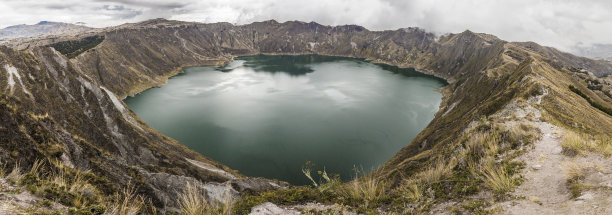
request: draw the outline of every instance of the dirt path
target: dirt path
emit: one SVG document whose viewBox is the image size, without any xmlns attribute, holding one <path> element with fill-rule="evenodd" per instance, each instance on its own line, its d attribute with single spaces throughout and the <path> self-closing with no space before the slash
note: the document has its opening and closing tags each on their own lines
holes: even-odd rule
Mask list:
<svg viewBox="0 0 612 215">
<path fill-rule="evenodd" d="M 583 157 L 569 157 L 562 154 L 562 141 L 563 129 L 545 122 L 531 122 L 542 131 L 542 138 L 534 144 L 534 148 L 518 158 L 527 164 L 523 174 L 525 181 L 522 185 L 518 187 L 512 195 L 519 198 L 499 203 L 494 206 L 503 208 L 502 214 L 515 214 L 519 215 L 532 214 L 612 214 L 612 164 L 611 160 L 598 155 L 590 154 Z M 573 198 L 567 184 L 568 174 L 568 165 L 596 166 L 597 171 L 590 171 L 585 177 L 585 183 L 592 187 L 577 198 Z"/>
</svg>

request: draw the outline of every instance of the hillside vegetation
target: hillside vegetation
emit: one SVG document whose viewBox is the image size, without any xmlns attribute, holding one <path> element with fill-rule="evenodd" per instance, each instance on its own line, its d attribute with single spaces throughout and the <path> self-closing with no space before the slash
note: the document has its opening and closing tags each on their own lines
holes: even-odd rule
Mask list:
<svg viewBox="0 0 612 215">
<path fill-rule="evenodd" d="M 608 173 L 612 117 L 596 107 L 612 107 L 610 84 L 604 77 L 612 73 L 612 64 L 578 57 L 532 43 L 507 42 L 490 35 L 467 31 L 438 38 L 420 29 L 410 28 L 391 31 L 371 31 L 359 26 L 326 26 L 315 23 L 266 21 L 237 26 L 226 23 L 200 24 L 157 19 L 111 28 L 98 34 L 103 41 L 87 51 L 79 51 L 95 43 L 66 42 L 62 54 L 43 46 L 20 51 L 5 47 L 0 48 L 4 72 L 0 72 L 1 103 L 0 156 L 8 172 L 29 172 L 38 160 L 59 161 L 69 169 L 93 176 L 85 181 L 96 189 L 96 198 L 84 204 L 47 197 L 44 187 L 53 183 L 53 168 L 43 175 L 32 174 L 26 182 L 16 180 L 11 186 L 62 205 L 56 210 L 85 210 L 100 206 L 110 209 L 113 195 L 135 196 L 145 203 L 139 210 L 144 213 L 246 213 L 254 211 L 279 210 L 283 212 L 344 213 L 502 213 L 505 209 L 520 205 L 522 209 L 535 209 L 552 213 L 563 213 L 559 202 L 573 201 L 587 194 L 607 200 L 610 190 L 598 184 L 606 184 Z M 304 169 L 315 183 L 309 187 L 294 187 L 279 181 L 249 178 L 190 150 L 150 128 L 128 109 L 120 99 L 152 87 L 162 85 L 183 66 L 224 64 L 239 56 L 254 54 L 318 54 L 361 58 L 378 63 L 408 67 L 445 79 L 449 84 L 441 90 L 444 96 L 440 109 L 428 126 L 390 160 L 371 174 L 359 174 L 353 182 L 341 183 L 332 174 L 316 168 Z M 558 187 L 549 189 L 538 181 L 543 178 L 533 171 L 549 171 Z M 584 197 L 587 206 L 608 210 L 592 199 Z M 584 158 L 601 162 L 591 165 L 576 163 Z M 564 175 L 559 162 L 566 162 L 571 174 Z M 74 189 L 74 197 L 84 196 L 80 189 Z M 557 196 L 564 197 L 559 201 L 551 201 Z M 598 172 L 605 176 L 594 179 Z"/>
<path fill-rule="evenodd" d="M 79 40 L 74 40 L 64 41 L 48 45 L 58 51 L 69 58 L 73 58 L 86 51 L 93 48 L 99 44 L 104 40 L 104 36 L 89 36 L 91 37 L 86 37 Z"/>
</svg>

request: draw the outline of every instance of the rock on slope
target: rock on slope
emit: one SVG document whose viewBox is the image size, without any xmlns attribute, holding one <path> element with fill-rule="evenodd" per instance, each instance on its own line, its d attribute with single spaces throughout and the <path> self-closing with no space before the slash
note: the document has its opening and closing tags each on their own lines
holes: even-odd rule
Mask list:
<svg viewBox="0 0 612 215">
<path fill-rule="evenodd" d="M 157 19 L 134 24 L 128 24 L 91 33 L 104 36 L 104 41 L 70 60 L 50 47 L 19 44 L 16 48 L 29 47 L 21 51 L 3 46 L 0 50 L 0 89 L 2 89 L 0 140 L 0 155 L 3 161 L 30 163 L 36 159 L 63 158 L 79 169 L 89 169 L 95 174 L 108 180 L 111 187 L 125 187 L 129 182 L 138 184 L 139 192 L 152 199 L 157 207 L 175 207 L 178 191 L 184 182 L 233 183 L 238 191 L 251 187 L 244 184 L 256 184 L 261 188 L 271 188 L 270 184 L 241 180 L 242 176 L 226 167 L 203 157 L 148 127 L 121 102 L 122 98 L 165 83 L 168 77 L 177 73 L 179 67 L 194 65 L 217 65 L 229 62 L 234 56 L 258 54 L 317 54 L 356 57 L 403 67 L 413 67 L 426 73 L 445 78 L 450 84 L 443 89 L 444 99 L 435 118 L 424 131 L 373 175 L 389 181 L 390 186 L 398 186 L 406 177 L 422 170 L 449 148 L 455 147 L 470 123 L 500 111 L 512 101 L 548 92 L 539 108 L 546 112 L 549 119 L 561 122 L 566 125 L 600 134 L 612 133 L 612 118 L 592 107 L 581 98 L 566 89 L 569 84 L 576 85 L 598 102 L 611 106 L 612 102 L 603 92 L 592 91 L 583 85 L 577 71 L 586 71 L 593 79 L 612 73 L 612 66 L 606 62 L 577 57 L 531 43 L 510 43 L 492 36 L 468 31 L 436 38 L 433 34 L 414 28 L 400 29 L 392 31 L 371 31 L 359 26 L 324 26 L 316 23 L 267 21 L 238 26 L 226 23 L 202 24 Z M 76 37 L 60 37 L 53 42 L 73 40 Z M 34 40 L 32 44 L 42 44 Z"/>
</svg>

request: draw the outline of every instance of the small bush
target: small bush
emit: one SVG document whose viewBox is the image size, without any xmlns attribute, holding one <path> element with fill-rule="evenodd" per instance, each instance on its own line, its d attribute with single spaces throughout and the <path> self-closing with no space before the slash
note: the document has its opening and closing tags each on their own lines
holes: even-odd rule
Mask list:
<svg viewBox="0 0 612 215">
<path fill-rule="evenodd" d="M 21 185 L 28 186 L 41 186 L 42 184 L 42 183 L 38 176 L 31 173 L 28 173 L 24 175 L 21 180 Z"/>
<path fill-rule="evenodd" d="M 130 184 L 128 184 L 127 188 L 120 193 L 116 193 L 114 197 L 115 201 L 107 206 L 108 210 L 105 212 L 106 214 L 127 215 L 132 215 L 139 214 L 141 210 L 145 204 L 142 196 L 136 194 L 134 186 Z"/>
<path fill-rule="evenodd" d="M 595 151 L 600 153 L 605 156 L 608 157 L 612 156 L 612 141 L 609 137 L 605 137 L 597 136 L 596 139 L 597 139 L 596 143 L 596 147 L 597 149 Z"/>
<path fill-rule="evenodd" d="M 341 195 L 345 196 L 351 202 L 363 204 L 367 208 L 371 207 L 373 203 L 375 203 L 382 199 L 384 192 L 384 185 L 377 179 L 371 176 L 366 176 L 359 179 L 356 179 L 346 184 L 344 188 L 340 190 Z"/>
<path fill-rule="evenodd" d="M 61 53 L 65 55 L 69 58 L 73 58 L 86 51 L 93 48 L 99 44 L 104 40 L 104 36 L 99 36 L 95 36 L 85 37 L 85 38 L 78 40 L 64 41 L 56 43 L 49 45 Z"/>
<path fill-rule="evenodd" d="M 6 175 L 6 178 L 10 184 L 16 184 L 22 180 L 23 176 L 22 171 L 21 173 L 21 168 L 19 163 L 16 163 L 12 170 L 9 174 Z"/>
<path fill-rule="evenodd" d="M 562 141 L 562 149 L 564 154 L 569 156 L 584 155 L 586 151 L 588 151 L 594 149 L 594 145 L 588 141 L 583 139 L 583 138 L 575 133 L 568 131 L 564 134 Z"/>
<path fill-rule="evenodd" d="M 96 205 L 97 206 L 92 206 L 85 208 L 79 209 L 71 208 L 68 210 L 69 214 L 74 215 L 100 215 L 105 214 L 106 209 L 104 206 Z"/>
<path fill-rule="evenodd" d="M 492 161 L 487 161 L 483 168 L 483 172 L 482 173 L 484 177 L 483 180 L 487 186 L 493 190 L 499 195 L 509 192 L 513 190 L 517 184 L 516 180 L 512 176 L 512 175 L 508 173 L 504 167 L 497 165 Z"/>
<path fill-rule="evenodd" d="M 414 202 L 417 202 L 423 198 L 423 190 L 416 184 L 410 184 L 410 185 L 403 187 L 405 188 L 404 191 L 405 194 L 408 199 Z"/>
<path fill-rule="evenodd" d="M 463 209 L 469 212 L 471 213 L 469 214 L 487 214 L 487 210 L 486 209 L 487 205 L 484 202 L 480 201 L 473 201 L 471 202 L 460 206 L 463 208 Z"/>
<path fill-rule="evenodd" d="M 203 215 L 211 211 L 211 207 L 207 201 L 205 197 L 205 193 L 201 191 L 198 188 L 188 183 L 183 193 L 180 197 L 179 203 L 182 214 L 189 215 Z"/>
<path fill-rule="evenodd" d="M 594 172 L 599 172 L 602 170 L 598 166 L 592 163 L 586 163 L 578 164 L 574 163 L 570 163 L 565 166 L 565 172 L 567 176 L 567 181 L 566 181 L 568 188 L 572 194 L 572 197 L 576 198 L 580 196 L 584 190 L 588 189 L 590 186 L 582 183 L 586 176 L 589 171 Z"/>
<path fill-rule="evenodd" d="M 204 192 L 191 184 L 187 184 L 186 188 L 180 196 L 179 203 L 182 214 L 189 215 L 204 215 L 213 214 L 226 215 L 230 215 L 232 211 L 232 199 L 230 194 L 226 193 L 226 198 L 224 202 L 211 205 L 207 200 L 205 192 Z"/>
<path fill-rule="evenodd" d="M 509 129 L 509 141 L 511 145 L 511 149 L 517 149 L 518 147 L 523 145 L 532 143 L 538 139 L 539 139 L 541 132 L 539 128 L 526 124 L 521 123 L 511 126 Z"/>
<path fill-rule="evenodd" d="M 594 101 L 587 95 L 585 94 L 577 88 L 572 85 L 569 85 L 569 89 L 580 96 L 584 98 L 589 104 L 597 109 L 598 109 L 607 114 L 612 116 L 612 108 L 606 107 L 601 104 Z"/>
</svg>

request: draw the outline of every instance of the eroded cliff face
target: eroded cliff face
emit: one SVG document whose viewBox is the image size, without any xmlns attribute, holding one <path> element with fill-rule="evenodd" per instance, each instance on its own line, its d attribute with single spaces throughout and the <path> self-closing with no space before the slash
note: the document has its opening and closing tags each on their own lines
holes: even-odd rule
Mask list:
<svg viewBox="0 0 612 215">
<path fill-rule="evenodd" d="M 18 51 L 7 47 L 0 47 L 0 86 L 2 90 L 0 140 L 0 158 L 8 164 L 17 162 L 30 163 L 37 159 L 53 158 L 62 160 L 75 168 L 90 170 L 105 181 L 101 184 L 111 192 L 130 183 L 135 183 L 140 193 L 152 199 L 157 207 L 176 207 L 176 198 L 183 185 L 189 182 L 208 188 L 210 197 L 222 183 L 231 184 L 236 191 L 274 189 L 279 185 L 265 180 L 246 179 L 238 173 L 198 154 L 151 129 L 127 108 L 121 99 L 152 87 L 162 85 L 183 66 L 218 65 L 230 62 L 235 56 L 259 54 L 316 54 L 355 57 L 402 67 L 412 67 L 429 74 L 446 79 L 450 84 L 443 89 L 444 99 L 435 118 L 424 131 L 374 174 L 394 184 L 400 183 L 403 177 L 418 172 L 439 153 L 452 149 L 470 123 L 498 112 L 513 100 L 547 94 L 540 108 L 551 111 L 563 111 L 562 114 L 550 114 L 554 120 L 569 120 L 596 133 L 612 133 L 612 119 L 584 104 L 579 97 L 568 92 L 566 84 L 582 85 L 574 70 L 587 71 L 600 77 L 612 73 L 612 67 L 609 63 L 577 57 L 548 48 L 526 43 L 509 43 L 490 35 L 466 32 L 438 37 L 419 29 L 411 28 L 392 31 L 371 31 L 359 26 L 324 26 L 316 23 L 267 21 L 238 26 L 225 23 L 207 24 L 170 21 L 158 19 L 115 27 L 93 33 L 106 38 L 100 44 L 70 60 L 50 47 L 41 46 Z M 602 92 L 592 92 L 583 85 L 584 90 L 596 100 L 609 105 L 611 100 Z M 588 111 L 575 112 L 574 108 Z"/>
<path fill-rule="evenodd" d="M 60 160 L 68 167 L 85 171 L 89 170 L 99 178 L 98 187 L 108 196 L 129 184 L 136 186 L 139 193 L 146 195 L 158 206 L 176 207 L 176 198 L 187 182 L 203 187 L 208 186 L 210 192 L 215 192 L 215 185 L 225 182 L 243 184 L 241 175 L 220 164 L 208 159 L 151 129 L 129 110 L 114 92 L 101 85 L 99 80 L 93 79 L 76 64 L 51 48 L 41 47 L 22 52 L 2 46 L 0 53 L 3 69 L 0 86 L 4 91 L 2 95 L 2 126 L 0 130 L 0 155 L 3 165 L 12 166 L 17 163 L 23 166 L 31 166 L 35 161 Z M 273 185 L 254 180 L 249 183 L 261 183 L 258 188 L 268 189 Z M 237 189 L 247 189 L 242 185 L 236 185 Z"/>
</svg>

